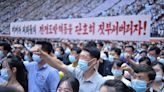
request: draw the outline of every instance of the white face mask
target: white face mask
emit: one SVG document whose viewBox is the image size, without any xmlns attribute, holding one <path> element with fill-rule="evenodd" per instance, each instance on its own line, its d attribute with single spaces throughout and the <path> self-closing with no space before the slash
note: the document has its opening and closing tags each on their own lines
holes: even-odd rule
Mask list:
<svg viewBox="0 0 164 92">
<path fill-rule="evenodd" d="M 163 78 L 162 74 L 158 72 L 156 74 L 155 81 L 161 81 Z"/>
<path fill-rule="evenodd" d="M 160 58 L 159 61 L 160 62 L 163 64 L 164 64 L 164 58 Z"/>
<path fill-rule="evenodd" d="M 0 74 L 1 78 L 2 78 L 7 81 L 8 81 L 9 77 L 8 70 L 5 68 L 0 70 L 1 76 Z"/>
</svg>

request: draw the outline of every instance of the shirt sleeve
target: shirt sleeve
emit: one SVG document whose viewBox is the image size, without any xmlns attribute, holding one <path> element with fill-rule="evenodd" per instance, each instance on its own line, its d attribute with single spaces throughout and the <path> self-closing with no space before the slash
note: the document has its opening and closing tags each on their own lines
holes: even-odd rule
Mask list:
<svg viewBox="0 0 164 92">
<path fill-rule="evenodd" d="M 48 82 L 47 83 L 49 88 L 49 92 L 56 92 L 58 84 L 60 80 L 59 73 L 57 70 L 53 70 L 52 72 L 51 70 L 48 76 Z"/>
<path fill-rule="evenodd" d="M 34 66 L 33 65 L 36 63 L 34 62 L 27 63 L 29 62 L 23 62 L 28 72 L 29 70 L 30 72 L 30 68 Z"/>
<path fill-rule="evenodd" d="M 82 76 L 83 72 L 83 71 L 76 67 L 76 68 L 71 66 L 67 66 L 67 73 L 65 74 L 70 75 L 77 78 L 77 79 Z"/>
<path fill-rule="evenodd" d="M 67 66 L 67 70 L 66 74 L 69 75 L 76 77 L 75 72 L 75 68 L 71 66 Z"/>
</svg>

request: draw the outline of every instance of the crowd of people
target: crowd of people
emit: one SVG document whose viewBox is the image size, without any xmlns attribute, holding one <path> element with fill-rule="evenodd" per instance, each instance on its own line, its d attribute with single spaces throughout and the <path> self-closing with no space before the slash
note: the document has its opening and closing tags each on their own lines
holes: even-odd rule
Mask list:
<svg viewBox="0 0 164 92">
<path fill-rule="evenodd" d="M 142 42 L 104 41 L 90 41 L 60 40 L 40 39 L 10 38 L 6 38 L 2 37 L 0 40 L 0 90 L 2 92 L 19 92 L 164 92 L 164 42 Z"/>
</svg>

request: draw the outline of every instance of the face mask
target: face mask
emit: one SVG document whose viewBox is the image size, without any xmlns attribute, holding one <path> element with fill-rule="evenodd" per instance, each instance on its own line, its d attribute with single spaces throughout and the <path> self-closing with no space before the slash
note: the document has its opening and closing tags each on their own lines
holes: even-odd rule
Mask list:
<svg viewBox="0 0 164 92">
<path fill-rule="evenodd" d="M 147 84 L 146 81 L 140 80 L 135 79 L 137 80 L 132 80 L 132 83 L 131 81 L 132 84 L 131 83 L 132 87 L 136 92 L 146 92 L 147 88 Z"/>
<path fill-rule="evenodd" d="M 26 45 L 30 48 L 32 48 L 32 44 L 30 44 Z"/>
<path fill-rule="evenodd" d="M 32 47 L 32 43 L 31 45 L 29 44 L 27 44 L 26 47 L 29 51 Z"/>
<path fill-rule="evenodd" d="M 0 59 L 4 57 L 4 55 L 3 51 L 0 50 Z"/>
<path fill-rule="evenodd" d="M 71 52 L 72 51 L 68 48 L 66 48 L 65 53 L 70 54 Z"/>
<path fill-rule="evenodd" d="M 158 60 L 160 61 L 158 62 L 162 62 L 160 63 L 164 64 L 164 58 L 162 58 Z"/>
<path fill-rule="evenodd" d="M 59 51 L 55 51 L 55 56 L 59 57 L 61 55 Z"/>
<path fill-rule="evenodd" d="M 89 66 L 88 67 L 88 62 L 84 60 L 80 59 L 79 58 L 78 64 L 79 68 L 83 71 L 86 71 L 87 70 Z"/>
<path fill-rule="evenodd" d="M 24 57 L 25 62 L 26 61 L 30 61 L 30 59 L 26 54 Z"/>
<path fill-rule="evenodd" d="M 153 56 L 148 55 L 149 58 L 151 62 L 155 62 L 156 60 L 157 59 Z"/>
<path fill-rule="evenodd" d="M 76 60 L 75 56 L 71 55 L 69 55 L 69 61 L 72 63 L 74 63 Z"/>
<path fill-rule="evenodd" d="M 9 79 L 9 75 L 8 74 L 7 69 L 1 69 L 0 73 L 1 71 L 1 78 L 2 78 L 7 81 Z"/>
<path fill-rule="evenodd" d="M 162 74 L 157 72 L 156 74 L 155 81 L 161 81 L 163 77 Z"/>
<path fill-rule="evenodd" d="M 109 61 L 112 62 L 114 61 L 114 57 L 111 55 L 109 55 L 108 58 Z"/>
<path fill-rule="evenodd" d="M 123 71 L 121 70 L 116 69 L 112 69 L 111 71 L 113 75 L 117 77 L 122 75 L 123 73 Z"/>
<path fill-rule="evenodd" d="M 108 49 L 110 49 L 111 48 L 110 44 L 106 44 L 108 45 L 104 46 Z"/>
<path fill-rule="evenodd" d="M 32 57 L 33 60 L 38 63 L 41 62 L 42 59 L 41 59 L 39 55 L 33 54 Z"/>
</svg>

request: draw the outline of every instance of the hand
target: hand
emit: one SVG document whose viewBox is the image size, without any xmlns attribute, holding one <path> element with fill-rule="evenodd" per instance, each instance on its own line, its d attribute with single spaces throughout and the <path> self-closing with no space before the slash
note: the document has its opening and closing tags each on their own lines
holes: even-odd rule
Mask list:
<svg viewBox="0 0 164 92">
<path fill-rule="evenodd" d="M 130 54 L 126 53 L 125 54 L 125 59 L 128 60 L 131 58 Z"/>
<path fill-rule="evenodd" d="M 132 72 L 133 70 L 128 64 L 124 63 L 123 65 L 122 63 L 121 69 L 126 70 L 124 71 Z"/>
</svg>

